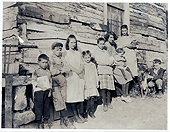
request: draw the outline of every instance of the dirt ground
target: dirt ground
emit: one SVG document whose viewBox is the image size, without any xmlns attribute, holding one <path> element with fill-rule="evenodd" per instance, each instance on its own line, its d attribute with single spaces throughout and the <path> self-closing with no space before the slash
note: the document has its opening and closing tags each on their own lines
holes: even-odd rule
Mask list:
<svg viewBox="0 0 170 132">
<path fill-rule="evenodd" d="M 94 119 L 90 118 L 89 116 L 88 121 L 89 122 L 81 123 L 74 123 L 77 129 L 124 129 L 128 130 L 132 129 L 141 130 L 166 130 L 167 128 L 167 94 L 165 93 L 160 99 L 158 98 L 151 98 L 147 97 L 143 99 L 141 97 L 133 98 L 133 102 L 129 103 L 124 103 L 126 102 L 121 101 L 120 97 L 118 98 L 114 98 L 112 102 L 113 108 L 106 112 L 103 112 L 103 108 L 102 105 L 98 106 L 98 107 L 95 113 L 96 118 Z M 59 121 L 55 121 L 57 122 L 53 122 L 53 125 L 51 129 L 59 129 Z"/>
<path fill-rule="evenodd" d="M 98 106 L 96 111 L 95 114 L 96 118 L 94 119 L 90 118 L 89 116 L 88 121 L 89 122 L 81 123 L 74 123 L 77 129 L 112 129 L 119 130 L 117 129 L 126 130 L 167 130 L 167 93 L 166 93 L 159 99 L 160 98 L 155 98 L 147 97 L 143 98 L 139 97 L 133 98 L 133 102 L 129 103 L 122 102 L 120 97 L 116 98 L 113 98 L 112 105 L 113 105 L 113 109 L 109 109 L 107 112 L 103 112 L 103 106 L 101 105 Z M 51 129 L 61 129 L 59 124 L 59 120 L 53 122 L 52 125 Z M 22 128 L 36 129 L 35 123 L 29 123 L 31 124 L 21 127 Z"/>
</svg>

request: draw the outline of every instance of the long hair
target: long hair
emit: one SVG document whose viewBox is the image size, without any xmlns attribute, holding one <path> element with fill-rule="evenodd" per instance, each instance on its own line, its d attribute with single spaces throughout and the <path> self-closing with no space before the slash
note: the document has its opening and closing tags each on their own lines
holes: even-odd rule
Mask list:
<svg viewBox="0 0 170 132">
<path fill-rule="evenodd" d="M 117 40 L 118 37 L 117 36 L 114 32 L 110 31 L 111 32 L 107 32 L 107 34 L 103 37 L 105 37 L 105 41 L 109 41 L 108 40 L 111 34 L 113 36 L 114 40 Z M 115 50 L 117 48 L 117 44 L 114 42 L 111 43 L 109 42 L 111 46 L 114 46 Z"/>
<path fill-rule="evenodd" d="M 111 34 L 113 36 L 114 40 L 117 40 L 117 36 L 114 32 L 110 31 L 109 33 L 108 31 L 104 37 L 107 42 Z"/>
<path fill-rule="evenodd" d="M 66 41 L 66 50 L 69 50 L 69 46 L 70 38 L 74 38 L 76 41 L 76 48 L 75 46 L 74 50 L 78 50 L 77 44 L 77 40 L 75 36 L 76 35 L 70 34 L 72 35 L 69 35 Z"/>
</svg>

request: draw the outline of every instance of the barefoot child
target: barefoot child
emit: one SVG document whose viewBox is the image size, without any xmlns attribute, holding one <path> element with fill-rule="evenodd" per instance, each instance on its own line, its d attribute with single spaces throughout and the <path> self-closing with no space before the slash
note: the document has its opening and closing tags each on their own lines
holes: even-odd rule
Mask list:
<svg viewBox="0 0 170 132">
<path fill-rule="evenodd" d="M 38 64 L 39 66 L 35 71 L 33 75 L 33 79 L 34 79 L 32 83 L 33 84 L 34 94 L 34 106 L 35 120 L 36 120 L 38 124 L 38 128 L 47 128 L 49 129 L 48 119 L 50 118 L 49 104 L 51 93 L 52 84 L 51 75 L 50 71 L 47 69 L 48 65 L 49 57 L 47 55 L 43 54 L 41 54 L 38 58 Z M 43 116 L 43 120 L 42 118 Z"/>
<path fill-rule="evenodd" d="M 88 100 L 87 106 L 86 110 L 89 115 L 91 118 L 95 118 L 94 111 L 94 100 L 95 96 L 99 96 L 97 88 L 98 88 L 98 76 L 96 66 L 91 60 L 91 54 L 89 50 L 85 51 L 82 52 L 82 53 L 85 63 L 84 61 L 85 76 L 84 74 L 85 88 L 85 99 Z"/>
</svg>

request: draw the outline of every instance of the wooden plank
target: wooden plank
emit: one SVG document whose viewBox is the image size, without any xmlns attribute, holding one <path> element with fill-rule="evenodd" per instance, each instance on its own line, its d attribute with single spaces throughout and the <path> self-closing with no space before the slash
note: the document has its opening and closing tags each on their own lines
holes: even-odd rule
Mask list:
<svg viewBox="0 0 170 132">
<path fill-rule="evenodd" d="M 11 54 L 11 44 L 9 48 L 9 54 L 8 61 L 7 70 L 7 74 L 9 71 L 9 65 Z"/>
<path fill-rule="evenodd" d="M 40 19 L 49 21 L 51 22 L 67 24 L 70 22 L 70 18 L 68 16 L 64 15 L 63 15 L 56 13 L 55 14 L 49 11 L 45 10 L 42 9 L 36 6 L 23 5 L 19 7 L 21 12 L 19 13 L 22 15 L 28 16 Z"/>
<path fill-rule="evenodd" d="M 5 88 L 5 128 L 12 128 L 12 91 L 13 77 L 12 75 L 6 75 L 5 81 L 6 79 Z"/>
</svg>

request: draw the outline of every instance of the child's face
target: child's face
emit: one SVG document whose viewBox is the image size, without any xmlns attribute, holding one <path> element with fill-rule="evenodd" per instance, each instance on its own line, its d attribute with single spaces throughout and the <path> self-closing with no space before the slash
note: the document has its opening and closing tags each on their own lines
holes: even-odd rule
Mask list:
<svg viewBox="0 0 170 132">
<path fill-rule="evenodd" d="M 91 57 L 90 55 L 86 55 L 85 54 L 84 59 L 86 63 L 90 63 Z"/>
<path fill-rule="evenodd" d="M 70 38 L 69 41 L 69 48 L 73 50 L 76 48 L 76 42 L 75 38 Z"/>
<path fill-rule="evenodd" d="M 48 65 L 48 60 L 41 58 L 41 61 L 38 62 L 39 66 L 43 69 L 46 69 Z"/>
<path fill-rule="evenodd" d="M 103 50 L 105 42 L 103 41 L 105 40 L 100 40 L 98 44 L 97 44 L 99 48 Z"/>
<path fill-rule="evenodd" d="M 113 35 L 110 35 L 108 39 L 109 42 L 112 43 L 114 42 L 114 38 Z"/>
<path fill-rule="evenodd" d="M 127 28 L 122 28 L 122 32 L 121 30 L 122 34 L 122 36 L 127 36 L 128 32 Z"/>
<path fill-rule="evenodd" d="M 53 51 L 53 53 L 57 56 L 61 56 L 62 54 L 62 47 L 60 45 L 59 47 L 55 47 Z"/>
<path fill-rule="evenodd" d="M 159 69 L 160 68 L 160 64 L 158 63 L 153 62 L 153 66 L 155 69 Z"/>
</svg>

